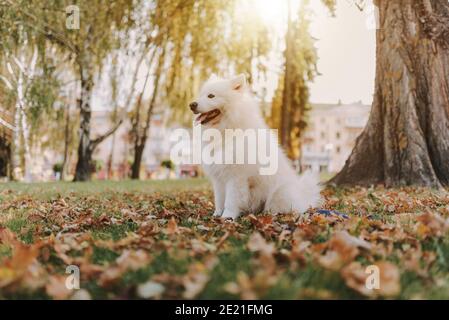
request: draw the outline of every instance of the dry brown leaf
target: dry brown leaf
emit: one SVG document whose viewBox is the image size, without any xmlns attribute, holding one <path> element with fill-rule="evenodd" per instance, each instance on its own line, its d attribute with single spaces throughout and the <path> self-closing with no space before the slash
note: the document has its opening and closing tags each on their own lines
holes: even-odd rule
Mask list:
<svg viewBox="0 0 449 320">
<path fill-rule="evenodd" d="M 425 238 L 431 236 L 440 237 L 444 235 L 449 229 L 449 225 L 447 223 L 440 215 L 428 212 L 419 216 L 417 219 L 419 222 L 416 227 L 416 232 L 420 237 Z"/>
<path fill-rule="evenodd" d="M 379 295 L 386 297 L 394 297 L 399 294 L 401 289 L 400 284 L 400 274 L 399 270 L 397 266 L 391 263 L 387 262 L 381 262 L 377 264 L 380 271 L 380 284 Z"/>
<path fill-rule="evenodd" d="M 169 235 L 175 234 L 179 232 L 178 226 L 176 221 L 173 216 L 171 218 L 167 224 L 167 228 L 166 226 L 165 232 Z"/>
<path fill-rule="evenodd" d="M 218 258 L 214 257 L 210 257 L 203 263 L 196 263 L 190 266 L 188 272 L 183 278 L 183 283 L 185 290 L 183 293 L 183 297 L 186 299 L 192 299 L 196 297 L 204 288 L 208 282 L 210 278 L 209 273 L 215 266 L 218 262 Z"/>
<path fill-rule="evenodd" d="M 354 260 L 360 253 L 359 248 L 362 248 L 367 250 L 371 250 L 371 244 L 366 241 L 352 236 L 346 231 L 340 231 L 336 232 L 328 242 L 327 250 L 325 255 L 319 256 L 318 261 L 322 266 L 331 270 L 338 270 L 348 263 Z"/>
<path fill-rule="evenodd" d="M 21 242 L 19 241 L 18 241 L 14 233 L 10 230 L 6 228 L 2 227 L 0 227 L 0 243 L 11 246 L 14 246 Z"/>
<path fill-rule="evenodd" d="M 163 293 L 164 293 L 165 289 L 165 288 L 162 284 L 152 281 L 148 281 L 148 282 L 141 284 L 137 287 L 137 292 L 138 296 L 145 299 L 156 298 L 160 298 Z"/>
<path fill-rule="evenodd" d="M 41 283 L 40 277 L 42 273 L 42 270 L 36 260 L 39 254 L 40 249 L 43 243 L 39 243 L 31 245 L 27 245 L 23 244 L 16 239 L 14 234 L 8 230 L 2 229 L 0 233 L 2 243 L 9 243 L 12 247 L 12 254 L 11 258 L 3 260 L 0 269 L 0 288 L 5 287 L 13 283 L 25 280 L 30 283 L 24 285 L 30 287 L 35 287 Z"/>
<path fill-rule="evenodd" d="M 87 290 L 83 289 L 78 289 L 80 290 L 76 290 L 72 296 L 71 295 L 70 300 L 92 300 L 92 298 L 90 294 Z"/>
<path fill-rule="evenodd" d="M 379 288 L 369 288 L 366 284 L 367 280 L 370 275 L 367 271 L 366 267 L 362 266 L 359 262 L 353 262 L 342 269 L 341 274 L 347 286 L 353 289 L 363 295 L 369 297 L 376 297 L 380 296 L 388 298 L 397 296 L 400 292 L 400 274 L 398 268 L 394 265 L 388 262 L 380 262 L 375 264 L 379 269 Z"/>
<path fill-rule="evenodd" d="M 62 275 L 57 275 L 55 276 L 50 276 L 46 285 L 45 290 L 46 288 L 46 293 L 51 297 L 58 300 L 66 299 L 74 292 L 66 287 L 66 277 Z"/>
<path fill-rule="evenodd" d="M 237 275 L 237 280 L 238 286 L 240 290 L 239 291 L 241 299 L 246 300 L 254 300 L 258 298 L 257 295 L 253 289 L 252 283 L 251 280 L 247 274 L 243 272 L 239 272 Z"/>
<path fill-rule="evenodd" d="M 150 263 L 151 259 L 147 252 L 141 250 L 133 251 L 129 250 L 125 250 L 116 260 L 116 265 L 105 269 L 102 273 L 99 278 L 99 284 L 102 286 L 108 286 L 119 278 L 121 277 L 121 275 L 127 271 L 133 271 L 137 270 L 146 266 Z"/>
<path fill-rule="evenodd" d="M 272 255 L 275 251 L 275 247 L 273 243 L 269 243 L 263 238 L 261 234 L 257 232 L 254 232 L 250 237 L 247 244 L 249 250 L 253 252 L 258 252 L 264 255 Z"/>
<path fill-rule="evenodd" d="M 122 256 L 118 257 L 116 261 L 119 267 L 123 269 L 127 269 L 136 270 L 141 268 L 145 266 L 150 262 L 151 258 L 148 254 L 148 253 L 142 250 L 133 251 L 127 250 L 126 250 L 120 255 Z"/>
</svg>

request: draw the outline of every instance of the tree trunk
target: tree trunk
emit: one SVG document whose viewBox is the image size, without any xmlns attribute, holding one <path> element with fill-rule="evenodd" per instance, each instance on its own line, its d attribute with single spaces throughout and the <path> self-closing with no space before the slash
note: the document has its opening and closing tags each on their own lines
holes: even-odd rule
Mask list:
<svg viewBox="0 0 449 320">
<path fill-rule="evenodd" d="M 64 137 L 64 151 L 63 160 L 61 168 L 61 173 L 60 180 L 63 181 L 65 180 L 65 176 L 67 172 L 67 168 L 69 161 L 69 155 L 70 135 L 70 104 L 67 105 L 65 124 Z"/>
<path fill-rule="evenodd" d="M 144 150 L 145 146 L 149 133 L 150 126 L 154 108 L 157 98 L 162 69 L 164 64 L 165 54 L 165 46 L 160 55 L 158 60 L 158 64 L 155 75 L 154 86 L 152 95 L 147 112 L 147 115 L 142 133 L 138 130 L 140 126 L 140 106 L 142 99 L 142 94 L 140 97 L 138 103 L 138 112 L 136 116 L 135 130 L 134 157 L 133 162 L 131 168 L 131 179 L 140 179 L 140 169 Z M 144 90 L 149 75 L 148 73 L 145 81 Z"/>
<path fill-rule="evenodd" d="M 341 172 L 329 182 L 339 185 L 363 185 L 384 184 L 388 187 L 404 185 L 415 185 L 439 188 L 443 185 L 449 185 L 449 6 L 448 0 L 425 0 L 421 1 L 407 0 L 388 1 L 378 0 L 380 27 L 377 33 L 377 60 L 375 94 L 371 113 L 367 126 L 358 138 L 354 149 Z"/>
<path fill-rule="evenodd" d="M 292 13 L 291 12 L 291 0 L 288 0 L 288 15 L 287 30 L 285 40 L 286 47 L 284 56 L 285 58 L 284 83 L 282 97 L 281 113 L 280 126 L 280 143 L 284 150 L 289 150 L 290 144 L 290 134 L 291 130 L 290 125 L 291 110 L 292 98 L 291 81 L 292 67 L 292 47 L 294 39 L 292 39 L 293 29 Z"/>
<path fill-rule="evenodd" d="M 91 106 L 91 101 L 93 85 L 93 77 L 90 71 L 90 64 L 85 62 L 85 60 L 81 60 L 79 64 L 81 83 L 81 93 L 79 101 L 80 115 L 79 145 L 78 150 L 78 158 L 74 180 L 75 181 L 87 181 L 91 180 L 92 168 L 92 147 L 90 138 L 91 118 L 92 113 Z"/>
<path fill-rule="evenodd" d="M 20 168 L 21 164 L 21 136 L 20 113 L 20 108 L 18 102 L 16 102 L 14 113 L 14 125 L 15 129 L 13 132 L 11 148 L 11 165 L 10 180 L 13 181 L 20 180 L 20 176 L 18 176 L 16 172 L 16 168 Z"/>
<path fill-rule="evenodd" d="M 140 166 L 143 154 L 144 147 L 141 145 L 140 140 L 141 138 L 139 129 L 141 125 L 140 120 L 141 109 L 142 107 L 143 95 L 151 73 L 151 64 L 148 69 L 144 84 L 141 92 L 136 103 L 136 113 L 133 119 L 132 124 L 132 129 L 131 133 L 134 138 L 134 157 L 133 162 L 131 166 L 131 179 L 136 180 L 140 178 Z"/>
<path fill-rule="evenodd" d="M 116 133 L 114 133 L 112 137 L 111 149 L 107 164 L 107 178 L 108 180 L 112 179 L 113 175 L 113 166 L 115 149 L 116 137 Z"/>
<path fill-rule="evenodd" d="M 143 156 L 144 146 L 146 145 L 142 144 L 137 144 L 134 149 L 134 157 L 133 162 L 131 168 L 131 179 L 136 180 L 140 179 L 140 168 Z"/>
<path fill-rule="evenodd" d="M 134 157 L 133 162 L 131 168 L 131 179 L 140 179 L 140 169 L 144 150 L 149 133 L 150 125 L 154 107 L 156 100 L 159 84 L 160 76 L 160 72 L 157 72 L 155 80 L 154 89 L 147 113 L 147 115 L 144 127 L 140 137 L 139 133 L 136 137 L 134 149 Z"/>
<path fill-rule="evenodd" d="M 93 86 L 93 76 L 92 71 L 94 68 L 91 62 L 89 54 L 78 56 L 78 63 L 80 72 L 81 86 L 81 93 L 79 102 L 80 116 L 80 130 L 79 137 L 78 158 L 74 180 L 75 181 L 90 181 L 94 168 L 92 156 L 96 147 L 118 129 L 123 122 L 122 118 L 107 132 L 92 140 L 90 137 L 92 110 L 91 105 Z"/>
<path fill-rule="evenodd" d="M 4 177 L 8 176 L 9 172 L 10 163 L 11 155 L 10 156 L 11 150 L 11 144 L 6 134 L 1 132 L 0 133 L 0 177 Z"/>
</svg>

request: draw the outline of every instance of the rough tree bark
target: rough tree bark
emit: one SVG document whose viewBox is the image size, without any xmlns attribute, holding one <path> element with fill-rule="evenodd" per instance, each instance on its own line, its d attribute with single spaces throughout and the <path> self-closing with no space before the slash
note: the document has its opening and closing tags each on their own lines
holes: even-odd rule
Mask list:
<svg viewBox="0 0 449 320">
<path fill-rule="evenodd" d="M 438 188 L 449 185 L 449 2 L 445 0 L 397 0 L 393 1 L 377 0 L 375 2 L 379 9 L 380 28 L 377 32 L 377 59 L 375 93 L 372 109 L 368 123 L 362 134 L 358 137 L 354 150 L 340 173 L 329 182 L 339 185 L 363 185 L 384 184 L 388 187 L 404 185 L 414 185 Z"/>
</svg>

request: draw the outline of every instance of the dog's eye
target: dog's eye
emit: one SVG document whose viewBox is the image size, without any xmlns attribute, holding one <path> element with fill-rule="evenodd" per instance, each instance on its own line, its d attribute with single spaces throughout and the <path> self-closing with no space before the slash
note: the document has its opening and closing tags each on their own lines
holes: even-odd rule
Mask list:
<svg viewBox="0 0 449 320">
<path fill-rule="evenodd" d="M 208 98 L 212 99 L 216 96 L 214 94 L 210 94 L 209 93 Z"/>
</svg>

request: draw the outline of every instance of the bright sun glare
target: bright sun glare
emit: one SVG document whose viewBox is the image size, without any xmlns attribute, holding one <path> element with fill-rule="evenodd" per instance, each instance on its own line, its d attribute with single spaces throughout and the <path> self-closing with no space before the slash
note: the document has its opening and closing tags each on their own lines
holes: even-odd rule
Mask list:
<svg viewBox="0 0 449 320">
<path fill-rule="evenodd" d="M 287 15 L 287 7 L 288 1 L 291 1 L 292 11 L 296 11 L 301 1 L 302 0 L 253 0 L 254 5 L 257 12 L 264 21 L 274 27 L 281 27 L 285 24 Z"/>
</svg>

